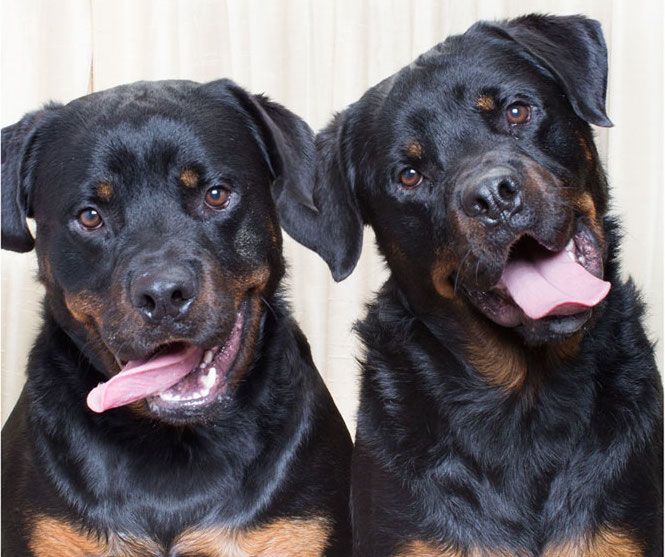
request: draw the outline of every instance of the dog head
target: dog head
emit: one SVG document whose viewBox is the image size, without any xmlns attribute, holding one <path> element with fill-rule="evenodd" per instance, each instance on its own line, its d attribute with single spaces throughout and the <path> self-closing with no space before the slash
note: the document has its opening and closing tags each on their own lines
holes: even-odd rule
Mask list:
<svg viewBox="0 0 665 557">
<path fill-rule="evenodd" d="M 2 130 L 2 248 L 24 252 L 36 247 L 40 278 L 47 288 L 47 307 L 99 372 L 93 382 L 107 381 L 87 398 L 89 406 L 99 412 L 128 403 L 169 422 L 193 422 L 206 418 L 225 402 L 253 359 L 263 312 L 262 300 L 273 294 L 284 271 L 281 235 L 273 196 L 292 197 L 307 206 L 307 191 L 299 191 L 305 171 L 312 166 L 313 140 L 310 128 L 294 114 L 261 96 L 250 95 L 227 79 L 202 85 L 184 81 L 136 83 L 85 96 L 66 105 L 51 105 Z M 26 218 L 35 218 L 37 232 L 34 240 L 27 226 Z"/>
<path fill-rule="evenodd" d="M 399 285 L 413 303 L 429 309 L 445 301 L 457 301 L 503 328 L 517 330 L 528 344 L 540 344 L 567 337 L 582 327 L 610 285 L 602 281 L 605 244 L 602 221 L 607 205 L 607 188 L 589 125 L 610 126 L 604 107 L 607 75 L 606 49 L 598 22 L 581 17 L 550 17 L 533 15 L 498 23 L 478 23 L 463 34 L 449 38 L 394 75 L 372 88 L 360 100 L 338 115 L 317 137 L 317 175 L 311 191 L 320 214 L 304 211 L 283 220 L 286 231 L 326 259 L 336 279 L 341 280 L 351 272 L 360 254 L 363 223 L 373 226 L 379 247 Z"/>
</svg>

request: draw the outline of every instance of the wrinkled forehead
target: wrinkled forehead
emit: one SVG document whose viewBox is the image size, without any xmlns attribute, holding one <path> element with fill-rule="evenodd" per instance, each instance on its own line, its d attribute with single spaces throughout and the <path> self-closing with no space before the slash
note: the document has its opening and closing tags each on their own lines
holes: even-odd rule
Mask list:
<svg viewBox="0 0 665 557">
<path fill-rule="evenodd" d="M 111 116 L 102 115 L 87 122 L 82 114 L 68 114 L 67 118 L 56 123 L 50 131 L 53 140 L 48 143 L 54 147 L 48 149 L 39 173 L 54 187 L 57 182 L 60 187 L 74 195 L 79 191 L 102 181 L 112 183 L 116 189 L 145 182 L 159 183 L 173 174 L 191 170 L 201 177 L 207 175 L 212 179 L 224 175 L 235 175 L 241 178 L 259 178 L 269 172 L 249 119 L 234 108 L 221 106 L 198 113 L 181 107 L 181 114 L 147 113 L 130 105 L 127 109 Z"/>
<path fill-rule="evenodd" d="M 191 125 L 161 116 L 152 116 L 139 123 L 124 121 L 119 122 L 90 137 L 91 145 L 90 161 L 94 170 L 104 172 L 109 178 L 130 179 L 138 172 L 151 172 L 163 174 L 172 166 L 205 163 L 210 154 Z"/>
<path fill-rule="evenodd" d="M 560 90 L 549 71 L 535 63 L 527 53 L 509 41 L 499 41 L 476 34 L 454 37 L 454 41 L 444 43 L 418 59 L 398 73 L 386 95 L 378 120 L 394 127 L 393 131 L 412 128 L 414 132 L 440 122 L 465 118 L 466 111 L 476 108 L 481 96 L 486 96 L 498 102 L 517 96 L 536 100 L 551 94 L 559 94 Z"/>
</svg>

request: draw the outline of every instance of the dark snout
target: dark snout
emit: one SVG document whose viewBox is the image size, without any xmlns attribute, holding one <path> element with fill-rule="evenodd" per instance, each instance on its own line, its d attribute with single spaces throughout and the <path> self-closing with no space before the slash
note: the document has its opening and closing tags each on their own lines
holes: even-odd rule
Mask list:
<svg viewBox="0 0 665 557">
<path fill-rule="evenodd" d="M 173 320 L 178 320 L 186 317 L 198 294 L 198 280 L 193 270 L 182 264 L 170 262 L 165 262 L 160 265 L 156 265 L 138 272 L 132 279 L 129 286 L 130 301 L 146 321 L 156 324 L 168 319 Z"/>
<path fill-rule="evenodd" d="M 496 167 L 488 170 L 484 169 L 467 175 L 460 185 L 459 190 L 459 205 L 466 216 L 479 220 L 487 225 L 494 225 L 503 222 L 510 224 L 519 217 L 523 207 L 522 179 L 517 172 L 507 167 Z"/>
</svg>

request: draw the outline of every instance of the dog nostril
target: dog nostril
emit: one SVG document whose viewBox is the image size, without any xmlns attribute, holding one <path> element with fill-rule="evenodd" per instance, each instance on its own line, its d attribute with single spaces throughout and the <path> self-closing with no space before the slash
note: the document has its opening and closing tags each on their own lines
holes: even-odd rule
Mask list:
<svg viewBox="0 0 665 557">
<path fill-rule="evenodd" d="M 143 308 L 149 312 L 153 312 L 156 308 L 156 304 L 153 298 L 146 294 L 142 296 L 141 297 L 141 302 L 140 304 L 142 308 Z"/>
<path fill-rule="evenodd" d="M 475 208 L 479 214 L 483 214 L 483 215 L 488 213 L 490 209 L 490 207 L 487 201 L 482 197 L 477 197 L 475 201 Z"/>
<path fill-rule="evenodd" d="M 171 299 L 174 303 L 179 304 L 185 301 L 182 291 L 178 289 L 172 292 Z"/>
<path fill-rule="evenodd" d="M 501 198 L 507 200 L 513 199 L 516 193 L 514 188 L 512 184 L 508 180 L 504 180 L 499 183 L 498 188 L 498 193 Z"/>
</svg>

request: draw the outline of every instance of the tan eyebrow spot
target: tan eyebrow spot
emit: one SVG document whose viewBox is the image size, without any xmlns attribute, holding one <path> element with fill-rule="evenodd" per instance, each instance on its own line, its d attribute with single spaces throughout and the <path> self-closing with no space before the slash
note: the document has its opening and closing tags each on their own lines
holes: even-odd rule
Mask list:
<svg viewBox="0 0 665 557">
<path fill-rule="evenodd" d="M 113 195 L 113 187 L 108 181 L 103 181 L 98 184 L 96 188 L 96 194 L 101 200 L 105 201 L 109 201 Z"/>
<path fill-rule="evenodd" d="M 408 143 L 406 147 L 406 151 L 407 155 L 413 158 L 422 158 L 424 151 L 423 145 L 416 141 L 411 141 L 413 142 Z"/>
<path fill-rule="evenodd" d="M 487 95 L 480 95 L 476 100 L 475 105 L 478 109 L 482 111 L 489 112 L 495 109 L 495 101 L 491 96 Z"/>
<path fill-rule="evenodd" d="M 190 188 L 194 188 L 198 186 L 199 177 L 198 173 L 192 169 L 186 168 L 182 170 L 179 178 L 181 183 L 185 187 Z"/>
</svg>

